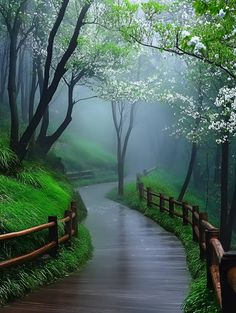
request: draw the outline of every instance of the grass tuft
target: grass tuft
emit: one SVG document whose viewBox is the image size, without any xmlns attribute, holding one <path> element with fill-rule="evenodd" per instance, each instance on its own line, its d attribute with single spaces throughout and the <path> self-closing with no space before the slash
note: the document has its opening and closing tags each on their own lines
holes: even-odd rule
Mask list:
<svg viewBox="0 0 236 313">
<path fill-rule="evenodd" d="M 0 211 L 1 215 L 0 224 L 0 234 L 18 231 L 48 222 L 48 215 L 55 215 L 62 218 L 73 196 L 73 191 L 71 186 L 66 179 L 48 169 L 40 167 L 36 164 L 25 163 L 24 168 L 15 177 L 0 175 Z M 80 225 L 78 239 L 73 238 L 72 246 L 69 248 L 62 247 L 57 258 L 52 258 L 46 261 L 41 259 L 8 269 L 0 272 L 1 285 L 0 288 L 0 304 L 4 304 L 8 301 L 16 297 L 21 297 L 28 291 L 65 276 L 70 272 L 80 267 L 90 258 L 92 249 L 91 240 L 89 233 L 83 225 Z M 0 261 L 9 259 L 32 251 L 42 246 L 48 242 L 48 231 L 47 230 L 19 238 L 6 241 L 1 245 L 0 252 Z M 79 221 L 86 217 L 86 209 L 79 195 L 77 195 L 76 199 L 79 205 Z M 59 223 L 59 235 L 64 234 L 64 225 Z"/>
</svg>

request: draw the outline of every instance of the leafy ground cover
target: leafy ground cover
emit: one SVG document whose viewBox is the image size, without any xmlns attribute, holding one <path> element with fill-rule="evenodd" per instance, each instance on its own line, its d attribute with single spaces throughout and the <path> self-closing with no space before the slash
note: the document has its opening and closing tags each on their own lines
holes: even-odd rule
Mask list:
<svg viewBox="0 0 236 313">
<path fill-rule="evenodd" d="M 94 170 L 101 169 L 107 171 L 113 170 L 114 172 L 116 162 L 114 155 L 107 151 L 95 142 L 86 141 L 78 137 L 74 138 L 72 136 L 65 142 L 58 142 L 54 150 L 57 155 L 62 158 L 66 168 L 68 171 L 72 170 L 76 170 L 80 171 L 85 170 Z"/>
<path fill-rule="evenodd" d="M 8 175 L 0 175 L 0 234 L 22 230 L 48 222 L 48 216 L 55 215 L 62 218 L 72 198 L 75 198 L 78 204 L 80 222 L 86 215 L 86 209 L 79 194 L 73 196 L 73 190 L 69 182 L 61 175 L 39 164 L 27 162 L 18 170 L 16 174 L 9 176 L 9 170 L 14 162 L 14 155 L 7 149 L 3 139 L 0 142 L 0 166 L 3 172 L 7 173 Z M 0 273 L 1 284 L 0 289 L 0 304 L 4 304 L 12 298 L 23 296 L 28 291 L 39 286 L 52 282 L 59 278 L 63 277 L 75 269 L 80 269 L 91 256 L 92 247 L 91 240 L 88 230 L 80 223 L 78 238 L 73 238 L 71 247 L 61 246 L 57 258 L 41 259 L 30 262 L 8 269 L 2 270 Z M 0 249 L 0 261 L 5 260 L 23 254 L 30 252 L 42 246 L 48 242 L 48 232 L 47 230 L 17 239 L 12 239 L 5 242 Z M 62 235 L 64 231 L 63 225 L 59 225 L 59 231 Z"/>
<path fill-rule="evenodd" d="M 208 199 L 207 201 L 205 193 L 194 188 L 190 185 L 185 195 L 184 200 L 190 204 L 194 205 L 198 205 L 201 211 L 207 212 L 209 216 L 209 220 L 216 226 L 218 225 L 219 221 L 219 209 L 220 205 L 219 200 L 217 197 L 219 193 L 216 189 L 209 189 Z M 155 170 L 147 176 L 142 177 L 142 180 L 146 186 L 150 187 L 160 193 L 173 197 L 177 200 L 183 181 L 184 180 L 173 176 L 167 172 L 163 170 Z"/>
</svg>

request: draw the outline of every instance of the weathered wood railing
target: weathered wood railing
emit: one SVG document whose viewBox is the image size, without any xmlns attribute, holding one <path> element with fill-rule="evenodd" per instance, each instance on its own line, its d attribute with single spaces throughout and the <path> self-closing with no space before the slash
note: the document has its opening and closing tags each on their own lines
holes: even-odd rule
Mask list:
<svg viewBox="0 0 236 313">
<path fill-rule="evenodd" d="M 140 180 L 140 176 L 137 176 L 137 190 L 139 194 L 140 200 L 145 200 L 148 207 L 156 207 L 160 209 L 160 212 L 167 212 L 171 218 L 177 217 L 182 219 L 184 225 L 191 225 L 192 228 L 193 240 L 199 244 L 200 258 L 206 260 L 207 274 L 207 287 L 215 291 L 218 301 L 223 313 L 236 313 L 236 252 L 225 252 L 221 244 L 219 237 L 219 229 L 218 229 L 208 222 L 208 216 L 206 212 L 199 212 L 199 207 L 190 205 L 185 202 L 176 201 L 173 197 L 167 197 L 160 193 L 153 192 L 150 187 L 145 188 L 144 184 Z"/>
<path fill-rule="evenodd" d="M 95 172 L 92 170 L 84 170 L 82 171 L 77 171 L 71 172 L 67 172 L 67 176 L 69 179 L 75 181 L 73 180 L 84 179 L 91 179 L 95 178 Z"/>
<path fill-rule="evenodd" d="M 56 256 L 60 244 L 66 242 L 70 243 L 70 241 L 72 236 L 77 236 L 78 232 L 78 219 L 76 203 L 71 201 L 70 209 L 65 211 L 64 219 L 60 219 L 56 216 L 48 216 L 48 223 L 36 226 L 31 228 L 16 232 L 8 233 L 0 235 L 0 242 L 21 237 L 35 233 L 43 230 L 48 229 L 48 243 L 41 247 L 35 250 L 23 255 L 10 259 L 0 262 L 0 269 L 20 264 L 36 258 L 43 255 L 47 253 L 51 256 Z M 63 223 L 65 232 L 63 236 L 59 238 L 58 223 Z"/>
</svg>

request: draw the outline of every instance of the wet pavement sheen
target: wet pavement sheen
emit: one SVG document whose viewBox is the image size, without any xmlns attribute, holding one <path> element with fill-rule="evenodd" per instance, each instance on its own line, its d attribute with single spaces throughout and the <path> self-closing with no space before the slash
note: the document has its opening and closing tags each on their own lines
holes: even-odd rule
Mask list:
<svg viewBox="0 0 236 313">
<path fill-rule="evenodd" d="M 53 312 L 60 313 L 163 313 L 177 313 L 182 312 L 181 307 L 188 290 L 189 276 L 186 266 L 184 250 L 181 244 L 174 235 L 167 232 L 151 220 L 139 213 L 115 202 L 108 200 L 103 196 L 115 185 L 110 183 L 80 188 L 80 192 L 88 208 L 88 216 L 86 223 L 92 235 L 94 248 L 94 256 L 82 272 L 73 274 L 58 282 L 33 292 L 22 300 L 18 301 L 6 308 L 1 309 L 1 313 L 29 313 Z"/>
</svg>

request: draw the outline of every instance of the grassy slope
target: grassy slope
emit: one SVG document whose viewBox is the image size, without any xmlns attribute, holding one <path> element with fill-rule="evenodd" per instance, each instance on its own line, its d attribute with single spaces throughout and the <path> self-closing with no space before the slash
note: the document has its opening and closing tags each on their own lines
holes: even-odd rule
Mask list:
<svg viewBox="0 0 236 313">
<path fill-rule="evenodd" d="M 91 179 L 80 179 L 73 182 L 75 187 L 83 186 L 93 184 L 113 181 L 117 180 L 116 170 L 116 160 L 114 155 L 110 153 L 94 142 L 86 141 L 78 137 L 69 136 L 71 137 L 66 138 L 66 142 L 58 142 L 55 148 L 55 151 L 58 156 L 62 158 L 64 164 L 68 172 L 69 171 L 73 171 L 94 170 L 95 177 Z"/>
<path fill-rule="evenodd" d="M 103 149 L 102 147 L 95 143 L 86 141 L 78 137 L 71 137 L 67 138 L 66 142 L 58 142 L 55 148 L 56 154 L 63 159 L 68 170 L 88 170 L 92 169 L 93 170 L 97 169 L 108 170 L 114 170 L 115 166 L 115 156 L 108 152 Z"/>
<path fill-rule="evenodd" d="M 176 178 L 172 176 L 166 172 L 161 170 L 153 171 L 149 176 L 141 178 L 146 186 L 151 187 L 155 190 L 168 196 L 172 196 L 177 199 L 182 185 L 183 181 Z M 207 209 L 206 207 L 206 202 L 205 195 L 194 189 L 190 186 L 187 191 L 183 200 L 193 205 L 198 205 L 201 211 L 207 211 L 210 220 L 216 227 L 218 223 L 218 212 L 216 207 L 219 206 L 217 198 L 218 194 L 215 190 L 209 190 L 209 200 Z"/>
<path fill-rule="evenodd" d="M 13 298 L 24 296 L 26 292 L 46 284 L 51 283 L 75 270 L 81 269 L 83 266 L 91 256 L 92 247 L 91 244 L 91 239 L 87 229 L 82 225 L 80 225 L 79 230 L 78 239 L 73 239 L 71 248 L 61 248 L 59 254 L 55 259 L 41 260 L 30 262 L 24 265 L 18 266 L 8 271 L 2 271 L 0 275 L 1 282 L 0 291 L 0 304 L 4 304 Z"/>
<path fill-rule="evenodd" d="M 184 313 L 218 313 L 219 311 L 214 294 L 206 288 L 206 273 L 205 262 L 202 262 L 199 258 L 199 249 L 198 244 L 192 241 L 192 229 L 188 226 L 182 226 L 182 221 L 176 218 L 172 219 L 165 213 L 160 213 L 158 209 L 154 208 L 147 208 L 146 202 L 140 202 L 139 198 L 137 194 L 135 184 L 126 185 L 124 198 L 117 200 L 119 200 L 132 208 L 137 209 L 144 214 L 154 220 L 169 231 L 174 233 L 182 242 L 185 248 L 187 260 L 192 279 L 188 296 L 184 304 Z M 168 175 L 158 172 L 160 173 L 155 173 L 148 177 L 142 178 L 146 186 L 151 186 L 156 191 L 161 192 L 169 196 L 176 196 L 178 193 L 178 183 L 171 180 L 167 180 Z M 201 200 L 195 195 L 188 193 L 186 199 L 190 203 L 194 203 L 201 206 Z M 108 196 L 117 201 L 116 191 L 112 191 Z"/>
<path fill-rule="evenodd" d="M 0 210 L 1 216 L 0 233 L 11 232 L 24 229 L 47 222 L 49 215 L 56 215 L 61 218 L 67 208 L 72 196 L 72 189 L 69 183 L 61 177 L 60 178 L 48 169 L 42 168 L 36 164 L 26 164 L 26 168 L 19 174 L 17 178 L 12 178 L 0 175 Z M 61 277 L 83 265 L 91 255 L 92 248 L 90 235 L 84 226 L 80 225 L 78 239 L 74 238 L 71 249 L 61 248 L 57 258 L 46 261 L 45 260 L 30 262 L 24 265 L 18 266 L 13 269 L 1 271 L 0 274 L 1 283 L 0 290 L 0 303 L 3 304 L 11 298 L 24 295 L 27 291 L 38 286 L 51 282 Z M 30 251 L 46 243 L 48 239 L 47 231 L 43 231 L 30 236 L 7 241 L 0 249 L 0 259 L 4 260 Z M 77 197 L 80 210 L 80 219 L 84 218 L 85 214 L 85 209 L 81 199 L 78 195 Z M 63 233 L 63 225 L 60 225 L 60 232 Z"/>
</svg>

